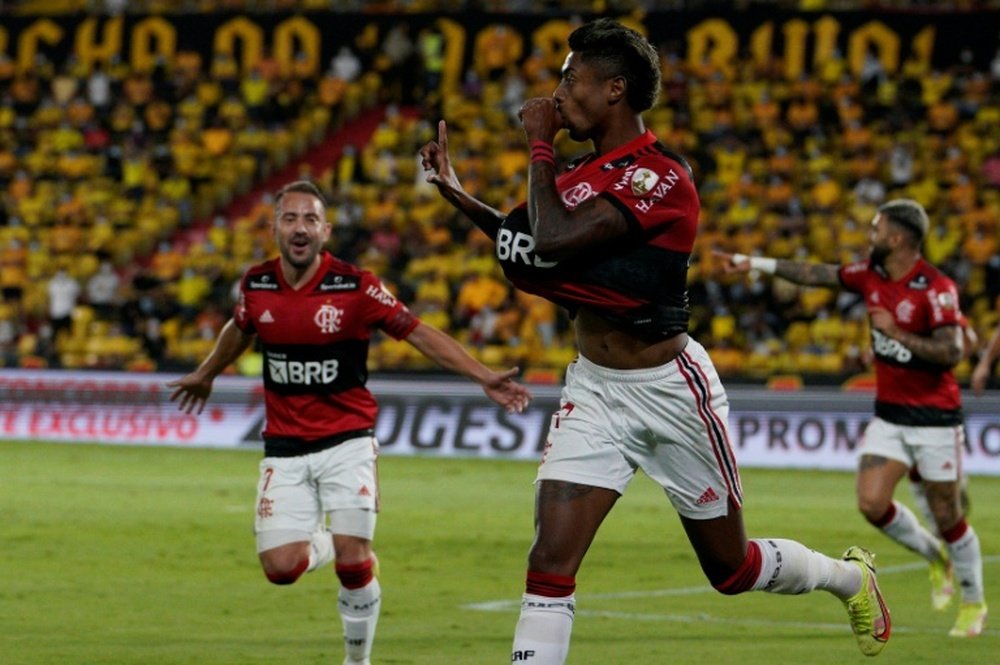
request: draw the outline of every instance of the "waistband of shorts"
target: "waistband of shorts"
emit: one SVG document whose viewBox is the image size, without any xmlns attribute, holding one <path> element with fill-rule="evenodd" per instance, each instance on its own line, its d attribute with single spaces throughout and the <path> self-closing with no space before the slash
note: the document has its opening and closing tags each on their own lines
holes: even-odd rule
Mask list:
<svg viewBox="0 0 1000 665">
<path fill-rule="evenodd" d="M 690 355 L 690 351 L 697 354 L 701 347 L 695 340 L 689 339 L 687 346 L 678 357 L 662 365 L 647 368 L 631 369 L 618 369 L 601 366 L 581 355 L 577 356 L 576 362 L 579 368 L 585 372 L 602 380 L 617 383 L 639 383 L 655 381 L 669 378 L 677 375 L 680 371 L 679 364 L 681 355 Z"/>
<path fill-rule="evenodd" d="M 374 428 L 366 428 L 338 433 L 331 436 L 313 440 L 308 440 L 285 437 L 266 437 L 264 441 L 264 456 L 281 458 L 302 456 L 322 451 L 334 447 L 352 439 L 374 436 Z"/>
</svg>

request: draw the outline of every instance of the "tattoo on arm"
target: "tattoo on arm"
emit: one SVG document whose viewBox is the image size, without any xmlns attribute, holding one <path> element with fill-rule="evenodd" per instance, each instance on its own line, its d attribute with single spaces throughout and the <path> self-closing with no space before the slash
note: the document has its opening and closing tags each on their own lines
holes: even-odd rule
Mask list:
<svg viewBox="0 0 1000 665">
<path fill-rule="evenodd" d="M 839 276 L 839 265 L 826 264 L 778 259 L 775 274 L 795 283 L 808 286 L 836 287 L 840 285 Z"/>
<path fill-rule="evenodd" d="M 566 215 L 566 211 L 555 187 L 555 165 L 542 161 L 531 162 L 529 173 L 528 203 L 529 221 L 536 249 L 540 254 L 544 254 L 550 242 L 558 239 L 558 231 L 561 226 L 557 221 Z"/>
<path fill-rule="evenodd" d="M 918 357 L 927 361 L 952 367 L 962 359 L 962 346 L 960 340 L 960 329 L 956 326 L 946 326 L 935 330 L 930 337 L 923 336 L 903 331 L 898 332 L 897 339 Z"/>
</svg>

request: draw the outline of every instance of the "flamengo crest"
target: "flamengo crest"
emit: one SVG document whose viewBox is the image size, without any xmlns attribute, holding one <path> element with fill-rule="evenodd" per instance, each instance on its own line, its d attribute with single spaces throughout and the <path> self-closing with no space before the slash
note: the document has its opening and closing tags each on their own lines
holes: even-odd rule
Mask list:
<svg viewBox="0 0 1000 665">
<path fill-rule="evenodd" d="M 561 194 L 561 198 L 564 204 L 570 209 L 576 208 L 580 204 L 594 196 L 595 193 L 589 182 L 582 182 Z"/>
<path fill-rule="evenodd" d="M 343 310 L 337 308 L 332 305 L 325 304 L 318 309 L 314 317 L 314 321 L 323 333 L 334 333 L 340 331 L 341 321 Z"/>
</svg>

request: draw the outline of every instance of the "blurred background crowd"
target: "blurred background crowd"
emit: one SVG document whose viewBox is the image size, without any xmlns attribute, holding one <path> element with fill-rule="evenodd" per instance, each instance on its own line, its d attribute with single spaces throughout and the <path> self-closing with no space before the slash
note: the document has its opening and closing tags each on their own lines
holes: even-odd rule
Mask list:
<svg viewBox="0 0 1000 665">
<path fill-rule="evenodd" d="M 28 68 L 0 52 L 0 361 L 4 366 L 181 371 L 205 356 L 232 309 L 235 287 L 246 266 L 273 256 L 271 190 L 284 179 L 311 177 L 328 196 L 335 254 L 374 271 L 421 317 L 452 334 L 489 365 L 520 364 L 535 381 L 554 381 L 575 352 L 565 314 L 548 302 L 513 290 L 498 271 L 491 244 L 426 184 L 417 159 L 417 148 L 435 136 L 438 118 L 447 119 L 453 161 L 466 188 L 498 209 L 508 210 L 524 198 L 528 155 L 515 113 L 525 98 L 554 91 L 563 57 L 541 51 L 504 25 L 503 15 L 476 34 L 457 89 L 444 90 L 445 35 L 431 25 L 416 29 L 403 14 L 343 39 L 320 73 L 265 55 L 247 69 L 233 56 L 179 51 L 174 59 L 135 69 L 119 58 L 88 68 L 71 56 L 57 64 L 40 52 Z M 998 323 L 1000 277 L 1000 41 L 989 63 L 976 63 L 966 52 L 942 68 L 912 56 L 892 72 L 871 52 L 856 71 L 840 51 L 792 79 L 780 64 L 741 52 L 728 63 L 690 62 L 683 42 L 659 39 L 654 26 L 645 31 L 662 52 L 663 102 L 645 116 L 650 129 L 693 164 L 704 210 L 690 273 L 692 329 L 729 380 L 765 381 L 778 376 L 839 383 L 867 372 L 868 334 L 863 303 L 853 296 L 769 279 L 726 280 L 712 263 L 711 249 L 831 262 L 853 261 L 867 255 L 869 223 L 878 204 L 892 197 L 909 196 L 926 205 L 933 223 L 924 253 L 960 284 L 963 311 L 983 337 Z M 130 2 L 0 2 L 0 12 L 54 15 L 66 11 L 253 11 L 265 2 Z M 266 3 L 271 10 L 432 11 L 494 8 L 501 3 L 403 0 L 367 3 L 290 1 Z M 980 11 L 997 33 L 997 2 L 803 2 L 742 2 L 801 10 L 873 8 Z M 711 8 L 713 2 L 564 2 L 503 3 L 505 10 L 558 9 L 571 27 L 594 9 Z M 385 338 L 372 345 L 372 367 L 382 371 L 431 370 L 408 345 Z M 251 349 L 236 371 L 260 372 L 260 357 Z M 556 146 L 563 161 L 584 148 L 565 139 Z"/>
<path fill-rule="evenodd" d="M 191 13 L 225 11 L 246 12 L 326 11 L 341 12 L 392 13 L 415 13 L 485 11 L 498 13 L 559 12 L 569 11 L 598 13 L 661 10 L 745 9 L 754 7 L 806 11 L 847 11 L 881 9 L 936 12 L 998 8 L 998 0 L 0 0 L 0 11 L 40 14 L 83 12 L 108 13 Z"/>
</svg>

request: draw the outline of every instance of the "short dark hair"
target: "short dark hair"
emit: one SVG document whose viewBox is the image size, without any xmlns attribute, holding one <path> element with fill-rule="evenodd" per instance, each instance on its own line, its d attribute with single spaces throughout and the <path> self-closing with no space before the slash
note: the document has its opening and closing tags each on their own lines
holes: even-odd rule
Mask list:
<svg viewBox="0 0 1000 665">
<path fill-rule="evenodd" d="M 894 199 L 880 206 L 877 211 L 884 215 L 890 222 L 907 231 L 918 247 L 929 231 L 929 218 L 923 206 L 917 201 L 910 199 Z"/>
<path fill-rule="evenodd" d="M 317 186 L 309 180 L 301 180 L 292 182 L 284 186 L 275 193 L 274 203 L 276 210 L 280 205 L 281 201 L 286 194 L 294 192 L 308 194 L 317 198 L 322 204 L 324 208 L 328 205 L 325 197 Z"/>
<path fill-rule="evenodd" d="M 572 52 L 579 53 L 583 61 L 600 67 L 608 77 L 620 76 L 626 80 L 626 100 L 635 111 L 640 112 L 650 109 L 657 103 L 660 94 L 661 74 L 659 55 L 650 42 L 638 32 L 610 18 L 602 18 L 583 25 L 572 32 L 567 41 Z"/>
</svg>

